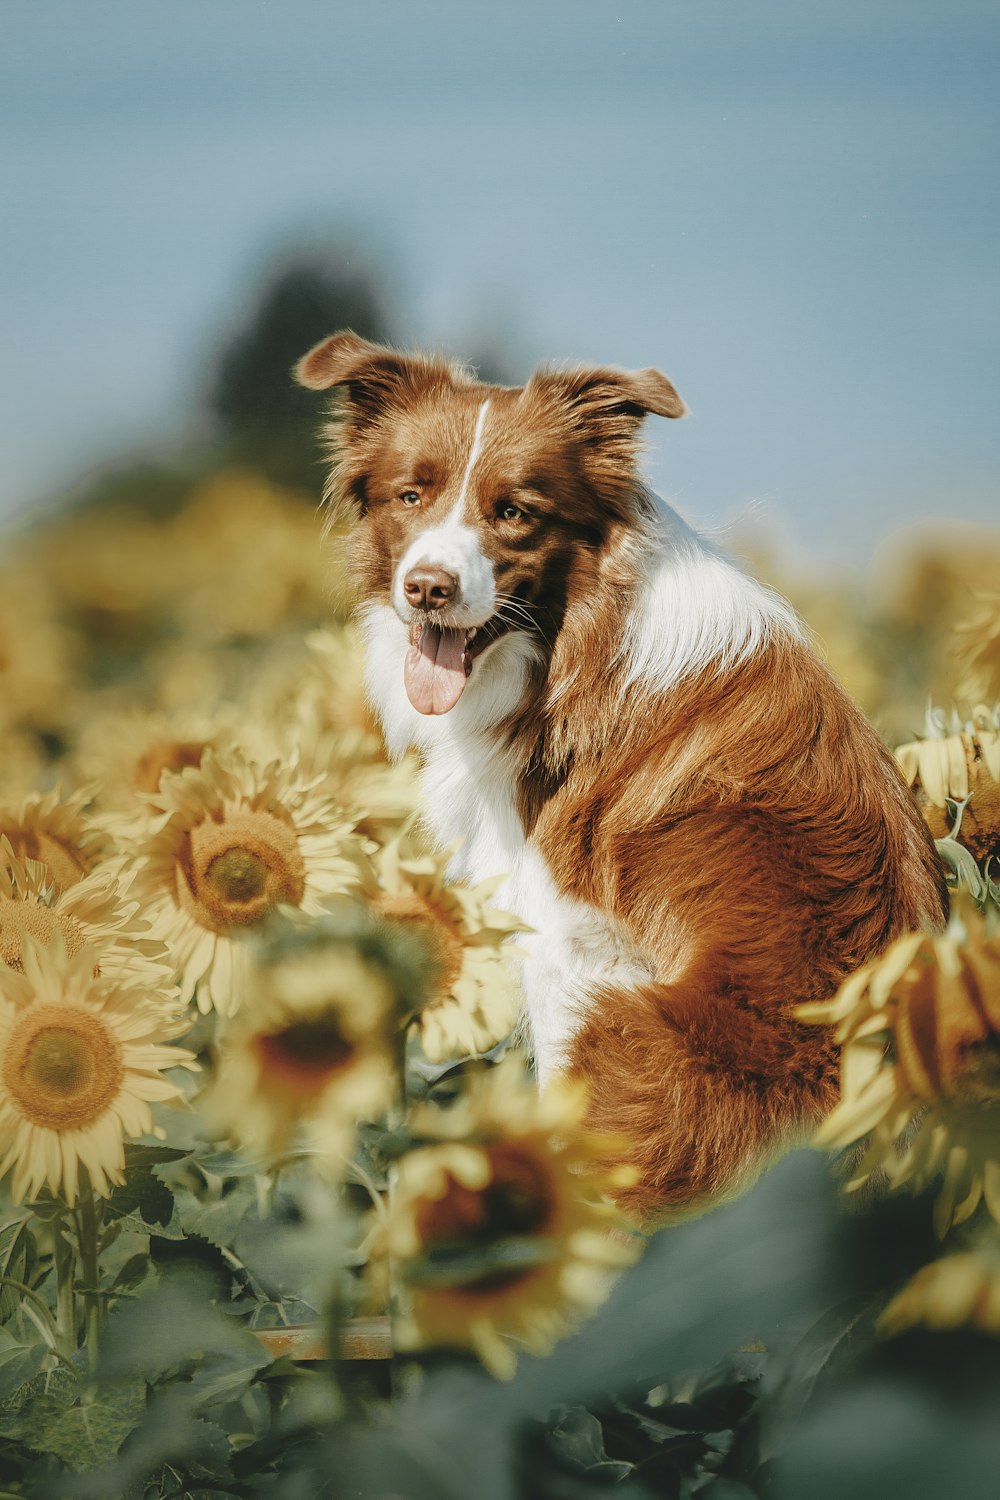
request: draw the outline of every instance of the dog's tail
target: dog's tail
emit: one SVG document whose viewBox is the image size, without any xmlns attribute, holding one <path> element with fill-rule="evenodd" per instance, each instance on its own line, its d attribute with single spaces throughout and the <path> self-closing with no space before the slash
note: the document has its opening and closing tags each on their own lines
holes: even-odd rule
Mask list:
<svg viewBox="0 0 1000 1500">
<path fill-rule="evenodd" d="M 743 1189 L 779 1150 L 809 1138 L 838 1097 L 838 1057 L 829 1029 L 802 1025 L 786 1012 L 774 1014 L 733 993 L 706 993 L 702 984 L 692 979 L 673 984 L 651 984 L 635 990 L 604 989 L 595 995 L 586 1022 L 572 1044 L 568 1070 L 588 1085 L 588 1123 L 598 1130 L 623 1134 L 631 1144 L 629 1159 L 639 1171 L 636 1184 L 619 1194 L 620 1207 L 646 1228 L 664 1217 L 693 1212 Z"/>
</svg>

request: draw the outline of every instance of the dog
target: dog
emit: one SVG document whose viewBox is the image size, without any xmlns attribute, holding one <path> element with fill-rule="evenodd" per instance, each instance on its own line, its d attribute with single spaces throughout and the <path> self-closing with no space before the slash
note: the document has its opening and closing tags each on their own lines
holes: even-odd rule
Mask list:
<svg viewBox="0 0 1000 1500">
<path fill-rule="evenodd" d="M 519 389 L 487 385 L 442 358 L 396 352 L 344 331 L 320 341 L 295 367 L 304 387 L 339 391 L 327 433 L 332 462 L 327 498 L 354 517 L 349 568 L 359 587 L 369 690 L 391 751 L 420 749 L 428 826 L 443 845 L 461 841 L 454 874 L 474 881 L 506 871 L 510 879 L 495 899 L 535 928 L 523 966 L 525 1023 L 540 1084 L 563 1072 L 586 1080 L 591 1125 L 629 1137 L 639 1178 L 621 1203 L 641 1223 L 700 1208 L 745 1186 L 776 1151 L 809 1135 L 838 1097 L 838 1057 L 828 1029 L 798 1023 L 795 1005 L 830 996 L 845 977 L 905 931 L 942 922 L 947 895 L 932 841 L 890 754 L 813 650 L 789 604 L 737 568 L 649 492 L 637 470 L 639 428 L 648 414 L 676 420 L 686 407 L 660 371 L 588 367 L 541 370 Z"/>
</svg>

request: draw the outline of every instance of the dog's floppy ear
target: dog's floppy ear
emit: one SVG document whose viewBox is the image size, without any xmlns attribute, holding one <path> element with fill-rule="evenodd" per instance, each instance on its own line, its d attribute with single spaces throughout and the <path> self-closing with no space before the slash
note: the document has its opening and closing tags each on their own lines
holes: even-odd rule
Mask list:
<svg viewBox="0 0 1000 1500">
<path fill-rule="evenodd" d="M 346 386 L 347 403 L 354 427 L 362 428 L 392 405 L 400 402 L 428 384 L 431 379 L 442 374 L 440 363 L 422 356 L 405 354 L 367 340 L 348 329 L 330 336 L 318 343 L 301 358 L 293 369 L 294 378 L 306 388 L 317 391 Z"/>
<path fill-rule="evenodd" d="M 350 330 L 344 330 L 323 339 L 309 350 L 294 366 L 293 373 L 298 383 L 312 390 L 324 390 L 349 381 L 352 376 L 367 366 L 394 356 L 394 351 L 366 340 Z"/>
<path fill-rule="evenodd" d="M 561 425 L 575 439 L 583 472 L 604 500 L 627 508 L 634 484 L 638 429 L 648 413 L 679 419 L 687 409 L 671 382 L 660 371 L 651 368 L 633 372 L 607 367 L 580 366 L 564 370 L 538 371 L 525 388 L 525 398 L 540 399 L 557 414 Z"/>
<path fill-rule="evenodd" d="M 680 418 L 686 414 L 687 408 L 670 380 L 658 369 L 650 367 L 639 371 L 618 373 L 617 379 L 627 401 L 631 401 L 644 412 L 672 419 Z"/>
<path fill-rule="evenodd" d="M 679 418 L 685 414 L 686 406 L 669 379 L 654 367 L 635 371 L 582 366 L 562 371 L 545 371 L 536 375 L 531 384 L 546 387 L 560 398 L 584 424 L 609 427 L 609 436 L 621 433 L 625 425 L 634 430 L 645 415 L 654 414 L 669 418 Z"/>
</svg>

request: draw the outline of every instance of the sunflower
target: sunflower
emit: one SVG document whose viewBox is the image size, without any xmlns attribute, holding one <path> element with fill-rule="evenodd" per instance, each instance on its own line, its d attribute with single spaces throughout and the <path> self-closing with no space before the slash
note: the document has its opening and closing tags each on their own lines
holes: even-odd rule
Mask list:
<svg viewBox="0 0 1000 1500">
<path fill-rule="evenodd" d="M 882 956 L 849 977 L 832 1000 L 798 1007 L 800 1020 L 835 1024 L 842 1049 L 842 1098 L 814 1139 L 817 1145 L 839 1150 L 870 1136 L 847 1186 L 855 1190 L 880 1170 L 893 1188 L 907 1182 L 919 1189 L 943 1174 L 934 1214 L 939 1235 L 970 1216 L 984 1197 L 992 1216 L 1000 1221 L 1000 931 L 965 899 L 956 899 L 948 929 L 942 934 L 915 932 L 897 939 Z"/>
<path fill-rule="evenodd" d="M 64 731 L 74 699 L 72 686 L 77 644 L 71 633 L 57 623 L 58 607 L 56 598 L 43 572 L 23 563 L 0 571 L 0 730 L 5 736 L 18 728 L 47 733 Z"/>
<path fill-rule="evenodd" d="M 980 606 L 975 615 L 957 627 L 957 632 L 961 639 L 959 654 L 965 667 L 965 674 L 959 688 L 963 696 L 974 698 L 983 697 L 993 701 L 1000 696 L 1000 593 L 980 594 Z"/>
<path fill-rule="evenodd" d="M 293 683 L 293 691 L 282 694 L 280 716 L 289 723 L 289 736 L 298 749 L 303 767 L 325 773 L 324 790 L 342 805 L 357 811 L 361 830 L 381 843 L 398 833 L 402 824 L 413 817 L 419 802 L 416 758 L 410 755 L 395 763 L 388 763 L 384 742 L 366 701 L 360 640 L 351 627 L 340 630 L 313 632 L 307 639 L 311 659 Z"/>
<path fill-rule="evenodd" d="M 91 714 L 83 729 L 74 761 L 81 777 L 99 787 L 100 804 L 113 815 L 103 822 L 127 836 L 133 824 L 146 825 L 155 814 L 148 798 L 159 791 L 161 777 L 199 766 L 207 748 L 217 749 L 235 740 L 236 726 L 235 710 L 218 709 L 212 712 L 189 708 L 173 713 L 150 711 L 133 706 Z"/>
<path fill-rule="evenodd" d="M 940 711 L 928 713 L 926 737 L 899 747 L 894 754 L 909 784 L 914 787 L 920 809 L 933 835 L 940 840 L 949 834 L 953 821 L 947 802 L 964 804 L 957 837 L 980 862 L 1000 854 L 1000 715 L 980 704 L 964 722 L 954 713 L 950 725 Z"/>
<path fill-rule="evenodd" d="M 377 721 L 370 707 L 365 686 L 363 645 L 360 633 L 354 624 L 342 626 L 336 630 L 325 629 L 311 632 L 305 639 L 310 653 L 309 665 L 298 690 L 299 703 L 321 729 L 342 732 L 354 731 L 366 737 L 373 757 L 387 758 Z"/>
<path fill-rule="evenodd" d="M 877 1325 L 880 1333 L 892 1336 L 920 1326 L 940 1331 L 969 1327 L 1000 1337 L 1000 1259 L 995 1251 L 974 1250 L 950 1255 L 921 1268 L 883 1311 Z"/>
<path fill-rule="evenodd" d="M 28 729 L 23 728 L 15 730 L 4 726 L 0 717 L 0 731 L 3 737 L 3 759 L 0 768 L 0 793 L 6 802 L 16 802 L 24 798 L 46 781 L 49 771 L 49 759 L 44 743 Z M 0 639 L 0 652 L 4 649 Z"/>
<path fill-rule="evenodd" d="M 315 743 L 308 763 L 324 773 L 323 789 L 338 802 L 356 813 L 359 832 L 381 845 L 398 836 L 403 825 L 412 820 L 419 806 L 418 767 L 415 757 L 409 755 L 392 765 L 371 756 L 371 740 L 362 731 L 330 732 Z"/>
<path fill-rule="evenodd" d="M 250 949 L 246 941 L 278 904 L 294 907 L 311 916 L 323 913 L 325 899 L 358 888 L 367 868 L 366 843 L 356 834 L 353 820 L 317 789 L 317 778 L 303 778 L 295 764 L 276 760 L 260 765 L 234 748 L 205 751 L 200 766 L 163 779 L 150 804 L 159 812 L 147 835 L 136 842 L 135 853 L 143 861 L 136 887 L 147 902 L 155 935 L 165 943 L 176 964 L 185 1001 L 196 994 L 200 1009 L 231 1016 L 239 1006 L 249 977 Z"/>
<path fill-rule="evenodd" d="M 46 866 L 32 859 L 18 860 L 9 841 L 0 837 L 0 966 L 20 970 L 25 940 L 31 938 L 46 943 L 58 938 L 71 957 L 87 950 L 91 967 L 106 976 L 133 978 L 145 985 L 152 999 L 158 1004 L 171 1005 L 170 975 L 163 943 L 152 934 L 149 921 L 143 916 L 131 891 L 136 871 L 126 868 L 124 859 L 115 857 L 61 891 L 54 886 Z"/>
<path fill-rule="evenodd" d="M 188 1027 L 186 1018 L 137 1002 L 136 984 L 94 974 L 91 956 L 86 950 L 70 955 L 58 936 L 48 948 L 28 936 L 24 940 L 21 973 L 0 965 L 0 1176 L 12 1170 L 11 1192 L 15 1202 L 34 1197 L 45 1187 L 72 1204 L 78 1193 L 81 1166 L 98 1194 L 108 1195 L 112 1185 L 124 1182 L 124 1138 L 146 1134 L 154 1127 L 149 1104 L 178 1097 L 181 1089 L 162 1074 L 169 1068 L 193 1066 L 191 1053 L 166 1044 Z"/>
<path fill-rule="evenodd" d="M 303 923 L 290 919 L 271 932 L 254 957 L 245 1006 L 224 1033 L 216 1075 L 204 1102 L 206 1114 L 219 1134 L 226 1134 L 254 1154 L 280 1157 L 302 1126 L 319 1156 L 343 1164 L 359 1120 L 379 1118 L 392 1102 L 398 1081 L 400 996 L 405 974 L 394 951 L 360 909 L 343 910 Z"/>
<path fill-rule="evenodd" d="M 419 805 L 416 758 L 411 754 L 394 763 L 388 762 L 385 745 L 366 699 L 360 638 L 351 626 L 335 631 L 316 631 L 307 636 L 310 658 L 288 687 L 288 677 L 264 709 L 267 716 L 288 724 L 287 741 L 296 747 L 303 769 L 324 774 L 323 790 L 341 805 L 357 812 L 360 830 L 382 844 L 399 833 L 402 824 L 413 817 Z"/>
<path fill-rule="evenodd" d="M 171 599 L 182 633 L 207 642 L 269 636 L 286 623 L 319 622 L 329 611 L 329 574 L 333 562 L 321 546 L 314 514 L 297 496 L 279 488 L 252 471 L 234 469 L 213 475 L 174 519 L 167 542 L 176 561 L 176 580 Z"/>
<path fill-rule="evenodd" d="M 539 1095 L 512 1058 L 481 1076 L 469 1093 L 446 1113 L 428 1111 L 415 1122 L 428 1141 L 400 1159 L 384 1242 L 399 1295 L 394 1337 L 399 1348 L 468 1347 L 501 1379 L 512 1375 L 518 1347 L 542 1355 L 608 1294 L 611 1272 L 635 1260 L 641 1241 L 623 1234 L 624 1223 L 607 1195 L 635 1180 L 631 1167 L 607 1168 L 607 1158 L 622 1145 L 583 1129 L 585 1090 L 559 1081 Z"/>
<path fill-rule="evenodd" d="M 372 905 L 384 919 L 417 933 L 428 945 L 439 975 L 428 1000 L 414 1017 L 422 1048 L 431 1061 L 483 1053 L 510 1033 L 517 1018 L 519 999 L 509 940 L 512 934 L 531 930 L 516 916 L 490 907 L 489 899 L 507 878 L 501 875 L 473 887 L 447 880 L 448 854 L 418 852 L 399 837 L 381 851 L 376 862 L 381 888 Z"/>
<path fill-rule="evenodd" d="M 55 889 L 64 889 L 75 884 L 92 871 L 107 852 L 107 841 L 83 810 L 91 800 L 91 792 L 85 789 L 63 798 L 58 788 L 46 793 L 33 793 L 16 801 L 0 802 L 0 837 L 6 838 L 17 860 L 32 859 L 45 865 Z"/>
</svg>

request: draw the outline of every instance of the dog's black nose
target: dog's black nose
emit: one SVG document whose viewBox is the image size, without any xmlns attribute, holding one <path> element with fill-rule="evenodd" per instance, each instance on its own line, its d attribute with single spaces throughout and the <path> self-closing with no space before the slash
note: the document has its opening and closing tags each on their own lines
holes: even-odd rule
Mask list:
<svg viewBox="0 0 1000 1500">
<path fill-rule="evenodd" d="M 404 577 L 403 590 L 408 603 L 413 607 L 438 611 L 454 601 L 458 592 L 458 581 L 455 576 L 441 568 L 425 565 L 420 565 L 410 569 Z"/>
</svg>

